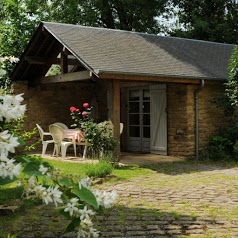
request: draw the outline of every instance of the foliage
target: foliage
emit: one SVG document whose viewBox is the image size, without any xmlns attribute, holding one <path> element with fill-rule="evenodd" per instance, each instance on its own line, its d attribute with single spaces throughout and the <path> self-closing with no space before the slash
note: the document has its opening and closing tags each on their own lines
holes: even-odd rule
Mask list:
<svg viewBox="0 0 238 238">
<path fill-rule="evenodd" d="M 74 107 L 70 107 L 71 115 L 72 118 L 75 122 L 74 126 L 82 130 L 83 133 L 85 138 L 88 142 L 89 144 L 89 148 L 92 152 L 93 153 L 93 157 L 99 157 L 101 152 L 105 155 L 109 154 L 113 152 L 116 145 L 116 142 L 112 134 L 112 129 L 110 129 L 109 124 L 111 122 L 107 121 L 99 124 L 95 123 L 91 117 L 91 111 L 92 109 L 87 102 L 83 104 L 84 109 L 81 113 L 80 109 Z"/>
<path fill-rule="evenodd" d="M 169 1 L 163 0 L 151 0 L 147 1 L 141 0 L 127 0 L 123 1 L 117 0 L 75 0 L 71 1 L 63 0 L 56 0 L 51 2 L 51 15 L 55 21 L 76 24 L 74 23 L 83 25 L 104 27 L 108 28 L 153 33 L 158 33 L 161 27 L 156 19 L 156 18 L 166 11 L 166 3 Z"/>
<path fill-rule="evenodd" d="M 29 141 L 32 137 L 32 136 L 38 132 L 37 128 L 36 127 L 31 131 L 27 131 L 24 129 L 26 116 L 22 116 L 22 117 L 17 119 L 14 123 L 6 123 L 5 125 L 5 129 L 7 129 L 10 133 L 15 135 L 16 136 L 20 138 L 25 142 Z M 40 143 L 40 141 L 38 140 L 33 143 L 29 144 L 25 143 L 24 146 L 24 148 L 22 148 L 23 152 L 30 151 L 36 148 L 36 145 Z"/>
<path fill-rule="evenodd" d="M 101 178 L 112 173 L 113 168 L 112 164 L 109 163 L 105 161 L 98 161 L 100 162 L 96 163 L 87 164 L 85 173 L 86 173 L 87 176 L 97 178 Z"/>
<path fill-rule="evenodd" d="M 67 23 L 110 28 L 152 33 L 157 33 L 161 30 L 161 26 L 156 17 L 160 16 L 167 11 L 167 0 L 151 0 L 147 1 L 141 0 L 127 0 L 123 1 L 117 0 L 54 0 L 49 1 L 45 0 L 6 0 L 0 2 L 0 39 L 1 43 L 0 48 L 0 55 L 14 55 L 19 57 L 25 48 L 31 37 L 34 31 L 41 21 L 46 21 Z"/>
<path fill-rule="evenodd" d="M 204 158 L 212 159 L 213 160 L 217 160 L 238 159 L 238 126 L 237 117 L 238 95 L 238 46 L 235 46 L 230 60 L 228 71 L 228 80 L 225 84 L 226 88 L 226 94 L 218 96 L 215 101 L 218 106 L 222 106 L 227 117 L 229 122 L 228 127 L 221 129 L 216 133 L 212 135 L 206 148 L 202 153 Z"/>
<path fill-rule="evenodd" d="M 15 63 L 19 61 L 19 59 L 14 57 L 0 57 L 0 88 L 1 88 L 8 92 L 10 91 L 10 81 L 8 76 L 9 68 L 15 64 L 13 63 Z"/>
<path fill-rule="evenodd" d="M 238 137 L 238 122 L 236 121 L 231 121 L 227 127 L 219 130 L 218 132 L 210 137 L 209 142 L 207 146 L 202 152 L 202 156 L 204 159 L 219 160 L 224 160 L 233 159 L 237 160 L 238 158 L 238 143 L 237 145 Z"/>
<path fill-rule="evenodd" d="M 226 84 L 226 88 L 227 96 L 229 97 L 231 104 L 237 107 L 238 105 L 238 46 L 235 46 L 233 50 L 232 56 L 231 56 L 228 69 L 229 73 L 228 76 L 228 80 Z"/>
<path fill-rule="evenodd" d="M 188 38 L 211 41 L 226 43 L 232 43 L 237 44 L 238 20 L 238 1 L 228 0 L 173 0 L 173 3 L 178 7 L 178 11 L 179 27 L 178 27 L 170 32 L 170 35 L 179 37 Z"/>
</svg>

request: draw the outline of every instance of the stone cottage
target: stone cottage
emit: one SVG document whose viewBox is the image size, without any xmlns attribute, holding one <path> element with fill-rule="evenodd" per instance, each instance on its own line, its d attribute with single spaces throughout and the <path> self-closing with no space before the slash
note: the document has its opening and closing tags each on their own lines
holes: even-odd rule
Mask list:
<svg viewBox="0 0 238 238">
<path fill-rule="evenodd" d="M 24 97 L 27 104 L 27 129 L 32 129 L 38 122 L 46 131 L 49 125 L 55 122 L 62 122 L 68 125 L 72 124 L 69 110 L 70 106 L 80 107 L 85 102 L 89 102 L 93 108 L 94 119 L 98 122 L 111 119 L 114 125 L 114 137 L 121 142 L 121 151 L 133 151 L 166 155 L 181 156 L 198 155 L 199 149 L 205 145 L 212 133 L 224 124 L 224 115 L 212 102 L 213 97 L 224 89 L 223 83 L 227 78 L 227 67 L 234 45 L 179 38 L 162 36 L 102 28 L 88 27 L 76 25 L 57 23 L 42 22 L 37 29 L 21 57 L 11 76 L 15 93 L 24 93 Z M 52 75 L 52 64 L 60 67 L 60 74 Z M 124 129 L 121 135 L 119 129 L 120 122 L 124 123 Z"/>
</svg>

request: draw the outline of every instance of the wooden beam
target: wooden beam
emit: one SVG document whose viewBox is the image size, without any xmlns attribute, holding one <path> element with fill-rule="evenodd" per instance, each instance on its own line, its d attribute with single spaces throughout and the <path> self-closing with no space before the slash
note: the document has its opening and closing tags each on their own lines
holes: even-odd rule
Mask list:
<svg viewBox="0 0 238 238">
<path fill-rule="evenodd" d="M 62 50 L 61 55 L 61 61 L 60 59 L 61 63 L 60 65 L 61 67 L 61 74 L 65 74 L 68 73 L 68 55 L 66 55 Z"/>
<path fill-rule="evenodd" d="M 40 65 L 51 64 L 55 64 L 60 65 L 61 63 L 61 62 L 60 58 L 50 58 L 46 57 L 32 56 L 26 56 L 25 59 L 30 64 L 36 64 Z M 81 65 L 80 62 L 76 59 L 68 59 L 68 65 Z"/>
<path fill-rule="evenodd" d="M 64 82 L 79 81 L 87 80 L 91 78 L 90 75 L 90 71 L 86 70 L 85 71 L 73 72 L 75 73 L 62 74 L 53 76 L 49 76 L 37 78 L 35 78 L 32 82 L 33 85 L 40 84 L 60 83 Z"/>
<path fill-rule="evenodd" d="M 197 79 L 191 79 L 177 78 L 167 77 L 153 76 L 139 75 L 135 75 L 117 74 L 100 74 L 97 76 L 101 79 L 117 79 L 125 81 L 146 81 L 157 82 L 174 83 L 178 83 L 195 84 L 199 84 L 201 80 Z"/>
<path fill-rule="evenodd" d="M 114 137 L 119 143 L 117 143 L 114 153 L 114 154 L 119 162 L 120 159 L 120 81 L 116 79 L 114 79 L 113 82 L 113 115 L 114 133 Z"/>
</svg>

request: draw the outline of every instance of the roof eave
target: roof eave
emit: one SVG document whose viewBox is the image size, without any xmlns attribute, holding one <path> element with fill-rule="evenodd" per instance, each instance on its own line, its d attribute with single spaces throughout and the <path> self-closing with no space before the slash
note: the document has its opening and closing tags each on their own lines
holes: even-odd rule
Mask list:
<svg viewBox="0 0 238 238">
<path fill-rule="evenodd" d="M 141 76 L 151 78 L 167 78 L 176 79 L 195 80 L 202 80 L 221 81 L 225 81 L 228 79 L 224 78 L 213 77 L 203 76 L 198 77 L 187 75 L 174 75 L 156 74 L 141 73 L 127 72 L 109 71 L 108 71 L 96 69 L 95 71 L 94 69 L 94 74 L 97 75 L 98 78 L 102 78 L 106 76 L 107 75 L 118 75 L 127 76 L 125 75 L 132 76 Z"/>
</svg>

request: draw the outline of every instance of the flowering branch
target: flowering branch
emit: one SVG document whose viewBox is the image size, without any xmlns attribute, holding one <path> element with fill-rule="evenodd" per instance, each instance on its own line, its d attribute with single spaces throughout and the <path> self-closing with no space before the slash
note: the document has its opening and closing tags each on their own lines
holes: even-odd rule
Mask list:
<svg viewBox="0 0 238 238">
<path fill-rule="evenodd" d="M 72 221 L 67 227 L 67 231 L 71 231 L 77 228 L 78 230 L 78 238 L 91 237 L 97 238 L 99 236 L 99 232 L 93 227 L 92 217 L 95 216 L 96 212 L 105 208 L 109 208 L 117 201 L 117 193 L 113 191 L 109 192 L 94 190 L 91 186 L 92 182 L 88 177 L 80 180 L 73 177 L 63 176 L 48 163 L 46 162 L 32 161 L 27 158 L 21 158 L 22 163 L 18 163 L 14 158 L 10 158 L 15 152 L 15 147 L 21 145 L 21 140 L 5 129 L 7 124 L 17 120 L 23 116 L 26 110 L 26 105 L 21 105 L 23 99 L 22 94 L 16 95 L 11 95 L 7 94 L 2 90 L 0 90 L 0 185 L 6 184 L 16 180 L 22 170 L 26 177 L 26 181 L 25 193 L 28 197 L 31 196 L 42 199 L 42 202 L 46 204 L 53 203 L 56 207 L 61 203 L 60 213 Z M 7 60 L 15 62 L 15 58 L 9 57 L 0 58 L 0 76 L 6 73 L 2 68 L 4 60 Z M 85 118 L 89 116 L 89 107 L 88 103 L 83 105 L 88 110 L 81 113 Z M 39 181 L 38 177 L 42 176 L 47 179 L 42 181 L 51 181 L 50 185 L 46 183 L 42 184 Z M 77 108 L 72 110 L 77 112 Z"/>
</svg>

